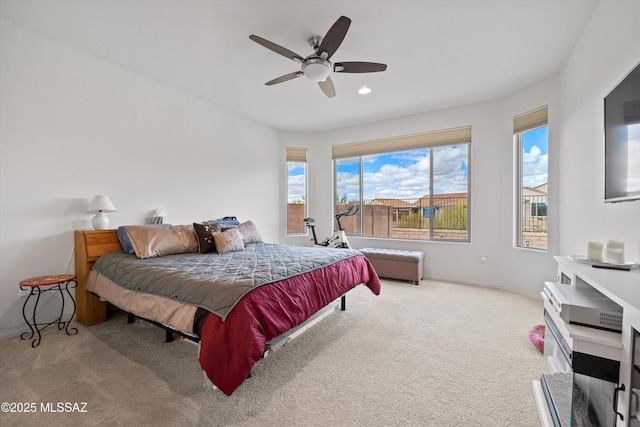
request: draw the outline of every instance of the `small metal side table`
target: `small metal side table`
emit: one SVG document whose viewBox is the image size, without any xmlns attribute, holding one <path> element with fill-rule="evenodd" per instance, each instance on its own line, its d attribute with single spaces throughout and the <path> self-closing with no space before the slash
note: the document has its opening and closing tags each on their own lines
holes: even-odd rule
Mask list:
<svg viewBox="0 0 640 427">
<path fill-rule="evenodd" d="M 67 274 L 43 276 L 27 279 L 20 282 L 20 290 L 30 290 L 30 292 L 23 306 L 23 316 L 32 333 L 28 336 L 29 332 L 21 333 L 21 339 L 26 340 L 32 339 L 37 332 L 37 337 L 33 339 L 31 346 L 34 348 L 40 344 L 41 338 L 41 331 L 52 324 L 57 323 L 58 330 L 65 330 L 67 335 L 74 335 L 78 333 L 78 328 L 69 328 L 69 325 L 75 314 L 76 308 L 76 303 L 69 289 L 77 286 L 77 275 Z M 38 323 L 36 320 L 36 313 L 39 300 L 41 294 L 49 291 L 59 291 L 61 296 L 62 304 L 60 315 L 57 319 L 47 323 Z M 62 322 L 62 317 L 64 313 L 65 297 L 63 290 L 67 293 L 73 305 L 73 312 L 67 322 Z M 33 295 L 36 299 L 33 308 L 33 313 L 30 322 L 26 314 L 27 304 Z"/>
</svg>

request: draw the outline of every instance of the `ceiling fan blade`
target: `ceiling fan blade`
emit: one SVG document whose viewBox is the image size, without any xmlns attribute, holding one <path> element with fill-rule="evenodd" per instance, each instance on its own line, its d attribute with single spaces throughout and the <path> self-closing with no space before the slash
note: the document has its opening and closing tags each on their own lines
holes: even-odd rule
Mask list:
<svg viewBox="0 0 640 427">
<path fill-rule="evenodd" d="M 302 62 L 303 58 L 299 55 L 289 50 L 270 41 L 255 35 L 250 35 L 249 38 L 255 42 L 281 55 L 293 60 L 297 62 Z"/>
<path fill-rule="evenodd" d="M 291 80 L 300 76 L 304 74 L 300 71 L 296 71 L 279 77 L 270 81 L 266 83 L 265 84 L 269 86 L 287 81 Z"/>
<path fill-rule="evenodd" d="M 387 65 L 382 63 L 362 62 L 343 62 L 339 63 L 334 63 L 334 72 L 355 73 L 362 73 L 377 72 L 386 71 Z"/>
<path fill-rule="evenodd" d="M 323 81 L 318 82 L 318 84 L 323 92 L 324 92 L 326 96 L 330 98 L 335 97 L 336 94 L 334 85 L 330 77 L 328 77 Z"/>
<path fill-rule="evenodd" d="M 317 51 L 319 56 L 323 52 L 327 52 L 327 60 L 334 54 L 342 42 L 349 28 L 351 21 L 348 17 L 341 16 L 328 31 L 324 37 Z"/>
</svg>

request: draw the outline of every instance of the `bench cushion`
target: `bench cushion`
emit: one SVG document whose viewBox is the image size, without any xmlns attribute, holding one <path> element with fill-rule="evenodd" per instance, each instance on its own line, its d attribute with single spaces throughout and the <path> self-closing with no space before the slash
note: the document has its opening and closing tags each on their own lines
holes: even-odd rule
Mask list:
<svg viewBox="0 0 640 427">
<path fill-rule="evenodd" d="M 392 260 L 413 263 L 418 263 L 424 260 L 424 253 L 420 251 L 411 251 L 388 249 L 370 248 L 359 249 L 369 260 L 374 259 L 379 259 Z"/>
<path fill-rule="evenodd" d="M 359 249 L 369 260 L 380 277 L 403 280 L 408 280 L 418 284 L 420 279 L 424 277 L 424 253 L 420 251 L 409 251 L 389 249 L 371 248 Z"/>
</svg>

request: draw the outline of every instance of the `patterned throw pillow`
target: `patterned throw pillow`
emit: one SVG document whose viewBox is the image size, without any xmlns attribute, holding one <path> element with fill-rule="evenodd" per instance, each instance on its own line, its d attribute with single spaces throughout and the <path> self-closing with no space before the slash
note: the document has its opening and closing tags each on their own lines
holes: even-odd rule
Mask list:
<svg viewBox="0 0 640 427">
<path fill-rule="evenodd" d="M 197 236 L 199 249 L 199 253 L 203 254 L 216 251 L 215 241 L 213 237 L 213 233 L 221 231 L 220 225 L 208 222 L 204 221 L 206 222 L 200 223 L 192 223 Z"/>
<path fill-rule="evenodd" d="M 253 222 L 249 220 L 242 223 L 237 227 L 242 234 L 245 245 L 252 243 L 258 243 L 263 242 L 262 236 L 258 230 Z"/>
<path fill-rule="evenodd" d="M 231 228 L 221 232 L 214 232 L 213 235 L 215 242 L 216 251 L 220 254 L 236 251 L 241 251 L 245 249 L 244 243 L 241 232 L 236 228 Z"/>
</svg>

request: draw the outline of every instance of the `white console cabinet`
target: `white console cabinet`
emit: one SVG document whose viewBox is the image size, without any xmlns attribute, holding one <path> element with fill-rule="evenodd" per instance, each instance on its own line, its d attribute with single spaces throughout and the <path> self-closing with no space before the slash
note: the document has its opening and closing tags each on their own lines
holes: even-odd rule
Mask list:
<svg viewBox="0 0 640 427">
<path fill-rule="evenodd" d="M 569 257 L 555 256 L 558 267 L 557 282 L 571 284 L 588 284 L 596 289 L 623 308 L 622 333 L 616 335 L 620 337 L 620 344 L 614 345 L 620 349 L 619 355 L 620 365 L 618 382 L 617 386 L 625 389 L 618 392 L 617 412 L 621 415 L 615 415 L 616 427 L 634 427 L 640 424 L 640 413 L 638 398 L 638 384 L 636 379 L 635 394 L 633 390 L 634 386 L 632 382 L 633 377 L 634 331 L 640 331 L 640 268 L 634 268 L 629 271 L 600 268 L 595 268 L 590 265 L 575 261 Z M 541 419 L 543 425 L 553 425 L 545 408 L 540 401 L 541 397 L 539 387 L 534 381 L 534 390 Z M 601 331 L 595 329 L 578 327 L 589 333 L 594 330 L 594 339 Z M 636 365 L 640 365 L 638 360 L 640 343 L 635 342 L 636 350 Z M 587 336 L 586 341 L 592 341 Z"/>
</svg>

